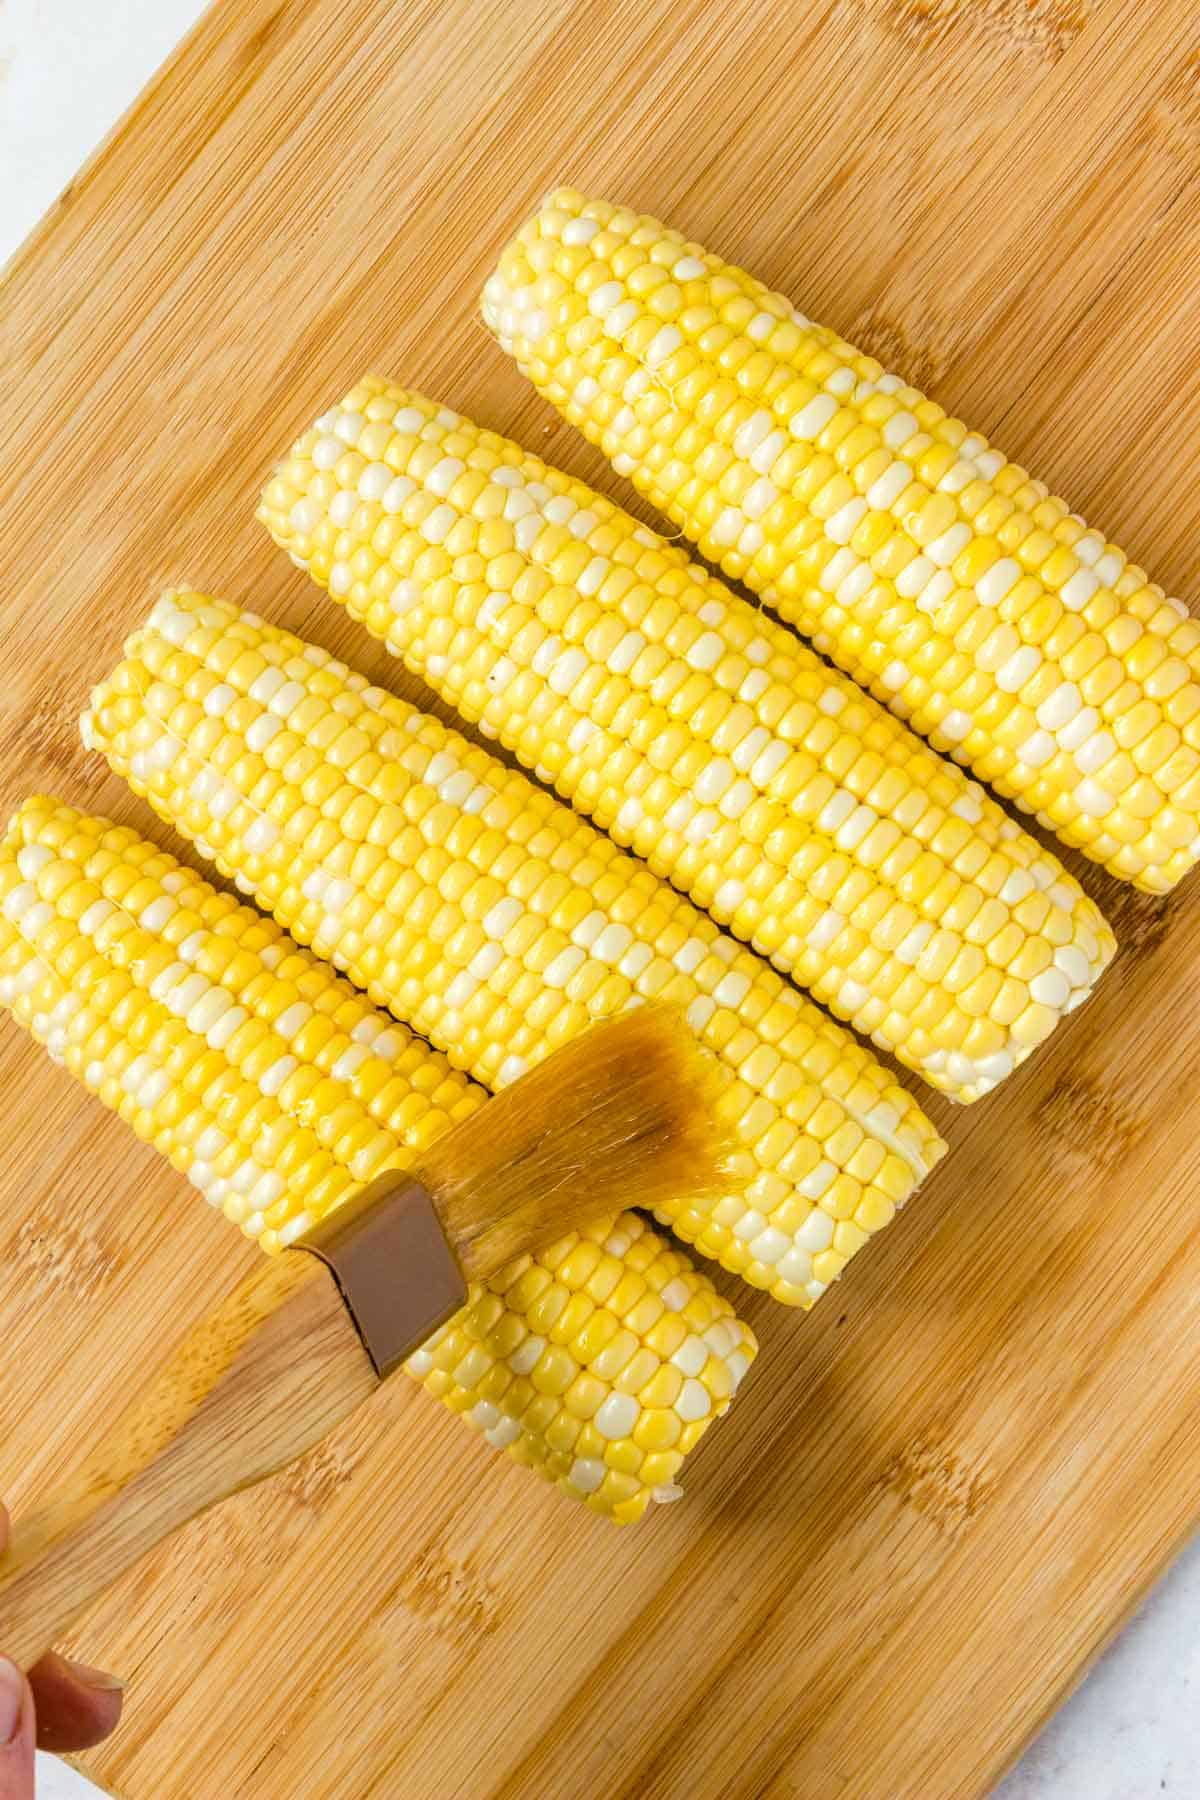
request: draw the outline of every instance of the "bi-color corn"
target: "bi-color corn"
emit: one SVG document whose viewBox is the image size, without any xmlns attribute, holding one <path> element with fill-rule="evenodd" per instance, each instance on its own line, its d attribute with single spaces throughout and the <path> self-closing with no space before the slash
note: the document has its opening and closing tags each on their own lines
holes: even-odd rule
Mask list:
<svg viewBox="0 0 1200 1800">
<path fill-rule="evenodd" d="M 648 217 L 563 188 L 520 230 L 484 290 L 484 318 L 540 390 L 722 568 L 751 587 L 875 695 L 943 749 L 1110 870 L 1152 892 L 1168 891 L 1200 856 L 1200 627 L 1180 604 L 1037 481 L 928 398 L 749 275 Z"/>
<path fill-rule="evenodd" d="M 665 883 L 549 795 L 434 719 L 369 684 L 323 651 L 228 605 L 181 591 L 165 596 L 85 715 L 85 736 L 156 807 L 284 924 L 488 1086 L 508 1081 L 596 1018 L 654 998 L 675 1003 L 730 1074 L 719 1103 L 747 1158 L 747 1191 L 715 1202 L 664 1208 L 659 1216 L 699 1248 L 787 1303 L 809 1306 L 932 1167 L 946 1147 L 910 1095 L 847 1033 Z"/>
<path fill-rule="evenodd" d="M 264 1249 L 280 1250 L 384 1168 L 399 1166 L 486 1099 L 486 1093 L 259 914 L 215 889 L 136 833 L 39 797 L 23 806 L 0 843 L 0 1001 L 46 1048 Z M 753 1336 L 704 1277 L 635 1215 L 625 1214 L 514 1262 L 471 1292 L 468 1305 L 409 1360 L 408 1370 L 491 1441 L 600 1512 L 621 1520 L 638 1518 L 653 1496 L 672 1498 L 682 1460 L 728 1403 L 756 1351 Z"/>
<path fill-rule="evenodd" d="M 408 666 L 581 810 L 849 1022 L 956 1099 L 971 1101 L 995 1086 L 1088 994 L 1116 946 L 1101 914 L 1074 880 L 953 763 L 943 761 L 873 699 L 667 542 L 579 482 L 421 395 L 370 377 L 301 439 L 266 489 L 260 515 L 278 542 Z"/>
</svg>

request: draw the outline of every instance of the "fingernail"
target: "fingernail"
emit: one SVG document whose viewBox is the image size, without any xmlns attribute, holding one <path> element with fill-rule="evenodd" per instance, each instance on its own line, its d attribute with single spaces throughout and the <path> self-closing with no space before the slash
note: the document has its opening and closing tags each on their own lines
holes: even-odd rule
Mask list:
<svg viewBox="0 0 1200 1800">
<path fill-rule="evenodd" d="M 8 1746 L 16 1738 L 21 1727 L 25 1694 L 24 1679 L 20 1670 L 7 1658 L 0 1657 L 0 1746 Z"/>
<path fill-rule="evenodd" d="M 89 1665 L 68 1659 L 64 1659 L 72 1675 L 84 1685 L 94 1690 L 105 1692 L 123 1692 L 125 1684 L 123 1680 L 107 1672 L 95 1668 Z"/>
</svg>

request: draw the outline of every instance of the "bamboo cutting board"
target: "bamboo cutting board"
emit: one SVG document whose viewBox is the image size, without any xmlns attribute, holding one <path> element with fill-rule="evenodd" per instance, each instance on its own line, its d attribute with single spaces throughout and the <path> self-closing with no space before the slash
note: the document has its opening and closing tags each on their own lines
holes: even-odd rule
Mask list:
<svg viewBox="0 0 1200 1800">
<path fill-rule="evenodd" d="M 673 0 L 229 0 L 216 6 L 17 258 L 0 299 L 0 806 L 38 787 L 149 824 L 76 740 L 84 691 L 162 583 L 187 580 L 244 599 L 403 687 L 389 661 L 275 553 L 251 516 L 260 478 L 301 427 L 369 367 L 406 378 L 622 496 L 621 484 L 522 385 L 475 319 L 476 292 L 507 230 L 560 178 L 653 209 L 748 265 L 996 435 L 1181 592 L 1193 588 L 1200 411 L 1200 17 L 1182 0 Z M 935 1800 L 984 1794 L 1200 1518 L 1200 1140 L 1191 1106 L 1200 1038 L 1200 877 L 1164 903 L 1119 890 L 1089 867 L 1084 881 L 1111 911 L 1124 952 L 1096 998 L 999 1095 L 965 1112 L 931 1100 L 953 1153 L 904 1216 L 807 1319 L 717 1277 L 759 1331 L 763 1354 L 736 1408 L 696 1456 L 686 1503 L 618 1532 L 488 1451 L 403 1377 L 305 1464 L 204 1521 L 135 1573 L 80 1625 L 76 1650 L 130 1678 L 126 1723 L 86 1766 L 124 1800 L 750 1800 Z M 254 1252 L 6 1025 L 0 1033 L 7 1148 L 0 1180 L 0 1326 L 4 1363 L 0 1487 L 18 1514 Z"/>
</svg>

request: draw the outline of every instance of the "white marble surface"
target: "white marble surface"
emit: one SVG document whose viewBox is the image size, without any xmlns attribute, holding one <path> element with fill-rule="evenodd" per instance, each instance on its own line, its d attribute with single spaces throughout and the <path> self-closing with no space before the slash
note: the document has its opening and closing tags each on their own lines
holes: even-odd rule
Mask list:
<svg viewBox="0 0 1200 1800">
<path fill-rule="evenodd" d="M 202 10 L 201 0 L 0 0 L 0 263 L 6 259 Z M 1199 1543 L 1179 1562 L 1081 1689 L 1056 1717 L 995 1794 L 994 1800 L 1157 1800 L 1161 1794 L 1191 1800 L 1200 1792 L 1200 1549 Z M 85 1800 L 97 1791 L 64 1765 L 43 1758 L 38 1800 Z M 136 1709 L 136 1688 L 128 1702 Z"/>
</svg>

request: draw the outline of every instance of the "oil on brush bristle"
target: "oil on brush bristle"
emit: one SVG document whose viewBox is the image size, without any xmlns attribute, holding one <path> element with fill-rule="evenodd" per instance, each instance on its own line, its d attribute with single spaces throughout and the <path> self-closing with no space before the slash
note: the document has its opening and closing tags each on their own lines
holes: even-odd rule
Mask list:
<svg viewBox="0 0 1200 1800">
<path fill-rule="evenodd" d="M 444 1224 L 468 1275 L 484 1274 L 510 1258 L 620 1207 L 654 1208 L 673 1200 L 727 1196 L 745 1182 L 733 1142 L 715 1116 L 715 1098 L 723 1077 L 719 1064 L 692 1039 L 677 1008 L 645 1006 L 590 1028 L 468 1118 L 421 1159 L 421 1172 L 434 1192 Z"/>
</svg>

